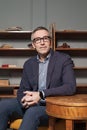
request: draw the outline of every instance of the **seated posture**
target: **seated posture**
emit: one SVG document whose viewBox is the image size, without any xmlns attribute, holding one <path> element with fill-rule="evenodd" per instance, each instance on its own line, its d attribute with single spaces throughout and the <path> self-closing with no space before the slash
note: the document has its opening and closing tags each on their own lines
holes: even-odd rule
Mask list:
<svg viewBox="0 0 87 130">
<path fill-rule="evenodd" d="M 54 51 L 51 49 L 52 43 L 52 39 L 48 30 L 44 27 L 37 27 L 32 33 L 31 38 L 32 42 L 32 46 L 36 49 L 37 53 L 37 55 L 33 57 L 28 59 L 24 64 L 23 69 L 22 80 L 21 78 L 20 86 L 17 93 L 17 98 L 11 99 L 4 99 L 0 101 L 0 130 L 6 130 L 8 125 L 8 122 L 13 113 L 17 113 L 19 115 L 23 118 L 22 122 L 19 128 L 19 130 L 37 130 L 40 125 L 46 125 L 48 122 L 49 117 L 48 116 L 46 113 L 45 108 L 46 110 L 46 103 L 45 98 L 49 96 L 68 95 L 72 95 L 75 93 L 76 89 L 76 82 L 73 67 L 73 63 L 70 56 L 64 53 Z"/>
</svg>

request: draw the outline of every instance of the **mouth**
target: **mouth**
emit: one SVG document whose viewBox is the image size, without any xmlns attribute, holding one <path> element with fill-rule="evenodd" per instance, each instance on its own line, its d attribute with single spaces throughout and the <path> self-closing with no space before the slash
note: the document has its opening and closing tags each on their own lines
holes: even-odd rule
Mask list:
<svg viewBox="0 0 87 130">
<path fill-rule="evenodd" d="M 48 47 L 44 46 L 46 47 L 40 47 L 40 49 L 46 49 Z"/>
</svg>

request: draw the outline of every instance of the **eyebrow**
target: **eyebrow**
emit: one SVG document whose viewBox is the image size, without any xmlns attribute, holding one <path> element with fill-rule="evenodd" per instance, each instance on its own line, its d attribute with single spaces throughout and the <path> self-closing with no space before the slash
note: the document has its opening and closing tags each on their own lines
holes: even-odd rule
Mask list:
<svg viewBox="0 0 87 130">
<path fill-rule="evenodd" d="M 43 38 L 45 37 L 52 38 L 48 35 L 46 35 L 42 37 L 37 37 L 32 40 L 32 41 L 36 39 Z"/>
</svg>

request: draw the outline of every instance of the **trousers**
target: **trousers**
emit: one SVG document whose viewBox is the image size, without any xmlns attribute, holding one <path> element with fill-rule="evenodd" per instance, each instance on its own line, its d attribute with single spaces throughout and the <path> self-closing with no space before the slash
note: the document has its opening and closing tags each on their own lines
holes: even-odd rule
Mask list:
<svg viewBox="0 0 87 130">
<path fill-rule="evenodd" d="M 8 121 L 10 121 L 12 117 L 13 114 L 15 113 L 23 118 L 23 120 L 20 126 L 19 130 L 38 130 L 39 125 L 40 126 L 43 126 L 48 125 L 48 118 L 49 118 L 47 114 L 46 113 L 45 108 L 46 110 L 46 106 L 38 104 L 32 106 L 25 110 L 26 109 L 22 108 L 17 99 L 18 98 L 15 98 L 11 99 L 4 99 L 0 100 L 0 130 L 7 130 L 8 125 Z"/>
</svg>

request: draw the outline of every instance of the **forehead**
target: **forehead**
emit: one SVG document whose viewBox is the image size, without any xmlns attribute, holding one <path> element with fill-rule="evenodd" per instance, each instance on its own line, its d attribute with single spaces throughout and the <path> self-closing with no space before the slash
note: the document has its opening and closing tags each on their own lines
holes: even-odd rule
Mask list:
<svg viewBox="0 0 87 130">
<path fill-rule="evenodd" d="M 49 34 L 49 32 L 45 30 L 39 30 L 37 31 L 33 34 L 33 38 L 39 37 L 48 36 Z"/>
</svg>

